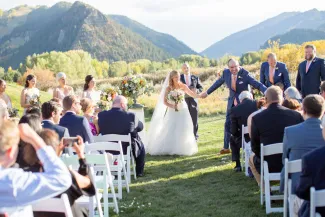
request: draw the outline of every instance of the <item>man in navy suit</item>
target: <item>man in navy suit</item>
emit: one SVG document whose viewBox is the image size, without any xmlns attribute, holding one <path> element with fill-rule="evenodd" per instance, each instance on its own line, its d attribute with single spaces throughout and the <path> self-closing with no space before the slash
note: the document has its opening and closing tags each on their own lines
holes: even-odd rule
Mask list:
<svg viewBox="0 0 325 217">
<path fill-rule="evenodd" d="M 141 132 L 143 130 L 144 126 L 142 122 L 138 120 L 134 113 L 127 112 L 127 99 L 122 96 L 117 96 L 113 102 L 112 109 L 108 111 L 103 111 L 98 114 L 98 119 L 99 131 L 102 135 L 109 134 L 113 134 L 126 135 L 131 134 L 133 155 L 136 161 L 136 170 L 137 176 L 142 177 L 144 173 L 145 157 L 145 149 L 140 137 L 139 138 L 138 132 Z M 123 148 L 123 152 L 125 153 L 128 146 L 128 144 L 122 144 Z"/>
<path fill-rule="evenodd" d="M 198 93 L 198 94 L 202 92 L 203 88 L 198 77 L 194 75 L 191 75 L 190 71 L 190 67 L 188 63 L 184 63 L 182 67 L 183 74 L 182 74 L 180 79 L 182 83 L 186 84 L 192 91 Z M 198 106 L 197 99 L 195 99 L 187 95 L 185 97 L 185 101 L 187 104 L 193 123 L 194 133 L 195 138 L 198 139 Z"/>
<path fill-rule="evenodd" d="M 302 170 L 299 182 L 296 188 L 296 195 L 300 198 L 304 200 L 304 201 L 299 211 L 299 217 L 310 217 L 310 188 L 314 186 L 316 190 L 325 190 L 325 163 L 324 159 L 325 155 L 325 147 L 321 147 L 310 152 L 303 156 L 302 161 Z M 320 214 L 321 216 L 325 216 L 325 207 L 316 208 L 316 212 Z M 323 136 L 325 132 L 323 128 Z"/>
<path fill-rule="evenodd" d="M 220 153 L 221 154 L 230 153 L 229 146 L 230 138 L 231 134 L 230 129 L 231 126 L 230 113 L 231 108 L 239 104 L 239 95 L 242 91 L 246 91 L 249 89 L 249 85 L 251 85 L 255 88 L 259 90 L 263 93 L 268 89 L 262 84 L 249 75 L 249 72 L 239 66 L 239 62 L 234 59 L 230 59 L 228 62 L 229 69 L 225 69 L 223 72 L 222 77 L 217 80 L 207 91 L 201 94 L 201 98 L 205 98 L 217 89 L 223 84 L 225 83 L 229 89 L 229 93 L 226 118 L 224 134 L 224 146 Z"/>
<path fill-rule="evenodd" d="M 324 104 L 325 100 L 321 96 L 317 95 L 308 95 L 303 101 L 303 115 L 305 122 L 292 126 L 285 128 L 284 136 L 283 141 L 283 153 L 282 158 L 283 166 L 285 158 L 288 158 L 290 161 L 302 159 L 302 156 L 311 151 L 320 147 L 325 146 L 325 140 L 323 139 L 321 122 L 320 118 L 323 116 L 325 108 Z M 292 191 L 295 195 L 295 189 L 300 177 L 300 173 L 295 173 L 291 175 L 292 185 Z M 281 189 L 283 192 L 284 186 L 284 168 L 282 168 L 281 177 Z M 298 213 L 298 210 L 295 212 Z"/>
<path fill-rule="evenodd" d="M 316 57 L 316 47 L 313 45 L 306 45 L 305 48 L 305 58 L 306 60 L 300 63 L 298 68 L 298 72 L 296 80 L 296 87 L 300 92 L 303 98 L 310 94 L 319 94 L 320 90 L 319 88 L 321 84 L 322 83 L 320 82 L 325 80 L 325 60 L 320 58 Z"/>
<path fill-rule="evenodd" d="M 92 143 L 93 141 L 93 136 L 91 132 L 88 120 L 85 117 L 77 115 L 81 112 L 80 100 L 77 97 L 73 95 L 68 95 L 70 96 L 66 96 L 63 100 L 63 107 L 66 112 L 64 116 L 61 118 L 60 123 L 59 125 L 67 128 L 69 131 L 70 136 L 74 137 L 78 136 L 78 135 L 82 137 L 84 142 Z"/>
<path fill-rule="evenodd" d="M 59 123 L 61 116 L 62 109 L 60 105 L 58 103 L 51 101 L 50 101 L 42 104 L 42 110 L 41 108 L 42 115 L 42 119 L 43 119 L 42 123 L 42 127 L 48 129 L 54 130 L 59 136 L 60 141 L 63 137 L 69 137 L 69 132 L 67 128 L 57 125 Z"/>
<path fill-rule="evenodd" d="M 268 56 L 267 62 L 263 62 L 261 66 L 260 73 L 260 82 L 263 84 L 267 87 L 269 87 L 273 85 L 283 85 L 284 90 L 291 86 L 289 77 L 289 73 L 285 64 L 281 62 L 278 62 L 277 59 L 276 54 L 272 53 L 271 52 Z"/>
</svg>

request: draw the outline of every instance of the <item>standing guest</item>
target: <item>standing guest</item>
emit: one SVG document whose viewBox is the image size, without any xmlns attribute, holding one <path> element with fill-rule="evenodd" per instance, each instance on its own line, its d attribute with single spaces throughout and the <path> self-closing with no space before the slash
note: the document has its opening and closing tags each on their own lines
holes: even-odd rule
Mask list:
<svg viewBox="0 0 325 217">
<path fill-rule="evenodd" d="M 47 147 L 43 140 L 26 124 L 20 124 L 17 128 L 17 125 L 10 121 L 4 121 L 0 127 L 0 193 L 0 213 L 7 213 L 8 216 L 13 217 L 32 217 L 33 215 L 31 205 L 32 204 L 40 200 L 50 198 L 62 193 L 71 186 L 71 176 L 67 168 L 63 163 L 56 155 L 53 149 Z M 25 142 L 33 146 L 44 168 L 44 173 L 35 173 L 25 172 L 21 169 L 13 167 L 15 163 L 18 150 L 18 143 L 20 138 Z"/>
<path fill-rule="evenodd" d="M 194 75 L 191 75 L 190 68 L 189 64 L 185 63 L 184 63 L 182 67 L 183 74 L 182 74 L 180 79 L 182 83 L 186 84 L 189 88 L 189 89 L 198 94 L 202 92 L 203 88 L 198 77 Z M 194 132 L 194 135 L 197 141 L 198 137 L 198 101 L 192 97 L 191 97 L 186 94 L 185 98 L 185 102 L 186 102 L 192 119 Z"/>
<path fill-rule="evenodd" d="M 288 88 L 284 93 L 285 99 L 292 99 L 296 100 L 300 103 L 302 103 L 302 97 L 298 90 L 297 88 L 296 90 L 296 88 L 292 86 Z"/>
<path fill-rule="evenodd" d="M 303 122 L 303 118 L 300 113 L 288 109 L 281 106 L 283 99 L 283 93 L 279 87 L 275 86 L 272 86 L 267 89 L 265 96 L 268 108 L 257 114 L 252 118 L 251 135 L 251 143 L 252 151 L 255 153 L 251 155 L 249 161 L 249 165 L 254 176 L 259 185 L 260 183 L 260 156 L 261 152 L 260 147 L 261 143 L 265 146 L 276 143 L 283 143 L 284 128 L 290 126 L 295 125 Z M 282 154 L 277 154 L 275 155 L 267 156 L 264 158 L 268 163 L 270 173 L 280 172 L 282 168 Z"/>
<path fill-rule="evenodd" d="M 260 73 L 260 82 L 266 86 L 267 87 L 269 87 L 273 85 L 282 86 L 283 86 L 284 91 L 285 90 L 292 85 L 290 83 L 289 74 L 286 65 L 286 64 L 277 61 L 277 58 L 275 53 L 270 53 L 267 58 L 267 62 L 263 62 L 261 66 Z"/>
<path fill-rule="evenodd" d="M 251 137 L 251 123 L 252 117 L 264 110 L 266 107 L 265 108 L 266 102 L 264 97 L 262 98 L 260 98 L 257 102 L 257 106 L 258 110 L 254 112 L 250 115 L 249 116 L 247 120 L 247 124 L 249 137 Z"/>
<path fill-rule="evenodd" d="M 42 104 L 42 119 L 43 117 L 42 126 L 44 128 L 54 130 L 58 135 L 60 140 L 64 137 L 69 137 L 69 132 L 67 128 L 63 127 L 58 125 L 60 121 L 61 117 L 62 108 L 61 107 L 59 104 L 52 101 L 50 101 Z"/>
<path fill-rule="evenodd" d="M 140 137 L 137 133 L 142 131 L 144 127 L 142 122 L 137 119 L 134 113 L 127 112 L 127 99 L 122 96 L 116 96 L 113 102 L 112 109 L 107 111 L 103 111 L 98 114 L 99 133 L 103 135 L 110 134 L 115 134 L 126 135 L 131 134 L 133 155 L 136 161 L 136 170 L 137 176 L 141 177 L 144 175 L 145 155 L 145 149 Z M 124 155 L 127 151 L 128 144 L 122 143 Z"/>
<path fill-rule="evenodd" d="M 283 103 L 282 102 L 282 106 L 287 108 L 291 110 L 293 110 L 299 112 L 301 108 L 301 106 L 299 102 L 295 99 L 285 99 Z"/>
<path fill-rule="evenodd" d="M 229 95 L 228 99 L 226 119 L 224 133 L 224 146 L 220 153 L 223 154 L 230 153 L 229 146 L 230 138 L 231 134 L 230 129 L 231 125 L 230 114 L 230 109 L 240 103 L 238 98 L 239 94 L 243 91 L 248 91 L 250 85 L 259 90 L 263 93 L 268 89 L 261 83 L 257 81 L 252 77 L 250 76 L 248 71 L 243 68 L 239 66 L 239 62 L 234 59 L 230 59 L 228 62 L 229 69 L 225 69 L 223 72 L 222 77 L 217 80 L 207 91 L 201 94 L 201 98 L 205 98 L 217 89 L 225 82 L 229 90 Z"/>
<path fill-rule="evenodd" d="M 74 95 L 68 95 L 70 96 L 66 96 L 63 100 L 63 109 L 66 111 L 64 116 L 60 119 L 59 125 L 68 129 L 70 136 L 74 137 L 78 136 L 82 136 L 83 141 L 90 143 L 94 142 L 93 141 L 93 136 L 90 129 L 88 120 L 84 117 L 78 115 L 82 112 L 81 111 L 80 100 Z"/>
<path fill-rule="evenodd" d="M 81 103 L 81 108 L 84 114 L 84 117 L 86 117 L 89 123 L 90 129 L 93 135 L 96 136 L 97 136 L 99 131 L 98 122 L 98 118 L 96 114 L 95 113 L 95 107 L 90 99 L 86 98 L 85 98 L 81 100 L 80 105 Z"/>
<path fill-rule="evenodd" d="M 242 170 L 240 163 L 240 150 L 242 143 L 242 125 L 247 126 L 247 122 L 248 116 L 257 110 L 257 104 L 252 95 L 249 91 L 243 91 L 239 96 L 240 103 L 238 106 L 231 108 L 230 116 L 231 118 L 231 133 L 232 135 L 230 140 L 230 144 L 232 152 L 232 161 L 236 162 L 236 165 L 234 169 L 237 172 L 243 171 Z M 249 137 L 247 134 L 244 135 L 246 143 L 250 141 Z"/>
<path fill-rule="evenodd" d="M 7 108 L 12 108 L 12 103 L 10 97 L 5 93 L 6 87 L 6 82 L 2 79 L 0 79 L 0 99 L 2 99 L 6 104 Z"/>
<path fill-rule="evenodd" d="M 300 63 L 298 68 L 298 72 L 296 82 L 296 86 L 302 95 L 303 98 L 310 94 L 317 94 L 319 93 L 319 89 L 321 82 L 325 80 L 325 60 L 320 58 L 316 57 L 316 47 L 313 45 L 306 45 L 305 48 L 305 58 L 306 60 Z"/>
<path fill-rule="evenodd" d="M 36 77 L 33 75 L 31 74 L 26 77 L 26 80 L 25 87 L 22 91 L 21 94 L 21 98 L 20 103 L 22 108 L 23 106 L 24 110 L 24 114 L 25 114 L 27 109 L 34 106 L 31 102 L 33 100 L 37 101 L 38 97 L 40 96 L 39 89 L 36 88 Z"/>
<path fill-rule="evenodd" d="M 290 161 L 297 160 L 301 159 L 305 154 L 317 148 L 325 146 L 325 142 L 322 135 L 322 128 L 320 119 L 323 114 L 325 109 L 324 100 L 321 96 L 317 95 L 308 95 L 303 101 L 303 115 L 305 122 L 292 126 L 285 128 L 285 131 L 283 141 L 283 150 L 282 161 L 283 165 L 286 158 Z M 291 174 L 292 186 L 292 192 L 295 196 L 296 192 L 296 187 L 299 181 L 300 173 Z M 284 189 L 284 168 L 282 168 L 281 177 L 281 191 L 285 190 Z M 302 203 L 299 198 L 294 198 L 298 208 Z M 298 216 L 299 209 L 295 209 L 296 216 Z"/>
<path fill-rule="evenodd" d="M 53 94 L 53 98 L 54 98 L 60 99 L 61 103 L 65 96 L 69 95 L 73 95 L 74 93 L 73 88 L 70 86 L 66 85 L 66 74 L 64 72 L 60 72 L 56 74 L 56 79 L 59 84 L 59 86 L 54 89 Z"/>
<path fill-rule="evenodd" d="M 316 190 L 325 190 L 325 163 L 324 159 L 325 153 L 325 146 L 314 150 L 310 152 L 303 156 L 302 161 L 302 170 L 299 182 L 296 188 L 296 194 L 300 199 L 304 200 L 304 201 L 299 211 L 299 217 L 310 217 L 310 188 L 314 186 Z M 317 207 L 315 211 L 321 215 L 321 216 L 325 216 L 325 207 Z M 325 139 L 325 130 L 323 127 L 323 136 Z"/>
<path fill-rule="evenodd" d="M 95 78 L 91 75 L 87 75 L 85 79 L 84 90 L 82 98 L 88 98 L 92 100 L 95 104 L 100 101 L 100 91 L 96 91 L 96 83 Z"/>
</svg>

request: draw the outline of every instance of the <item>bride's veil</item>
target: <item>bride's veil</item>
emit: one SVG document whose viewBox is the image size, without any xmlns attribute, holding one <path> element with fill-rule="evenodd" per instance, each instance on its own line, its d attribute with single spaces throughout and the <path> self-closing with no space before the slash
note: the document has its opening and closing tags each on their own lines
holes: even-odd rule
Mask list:
<svg viewBox="0 0 325 217">
<path fill-rule="evenodd" d="M 163 127 L 163 121 L 166 111 L 167 107 L 164 103 L 165 92 L 168 86 L 169 82 L 170 73 L 168 73 L 164 82 L 155 108 L 150 124 L 147 136 L 147 148 L 150 153 L 150 147 L 154 146 L 154 142 L 159 134 Z"/>
</svg>

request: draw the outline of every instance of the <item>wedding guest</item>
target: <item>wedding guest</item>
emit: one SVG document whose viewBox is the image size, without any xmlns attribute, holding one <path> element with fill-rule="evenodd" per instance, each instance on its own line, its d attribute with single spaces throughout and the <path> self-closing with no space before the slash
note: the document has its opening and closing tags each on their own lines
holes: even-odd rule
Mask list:
<svg viewBox="0 0 325 217">
<path fill-rule="evenodd" d="M 116 96 L 113 102 L 112 109 L 107 111 L 103 111 L 98 114 L 98 119 L 99 131 L 102 135 L 109 134 L 115 134 L 126 135 L 131 134 L 132 142 L 133 155 L 136 161 L 136 170 L 137 176 L 141 177 L 144 175 L 145 155 L 145 149 L 140 137 L 137 133 L 142 131 L 144 127 L 142 122 L 138 120 L 134 113 L 127 112 L 127 99 L 122 96 Z M 128 144 L 122 144 L 123 148 L 123 152 L 126 153 L 127 148 Z"/>
<path fill-rule="evenodd" d="M 86 117 L 89 123 L 90 129 L 92 133 L 94 136 L 98 135 L 99 130 L 98 123 L 98 118 L 96 114 L 95 113 L 95 107 L 90 99 L 86 98 L 85 98 L 81 100 L 80 105 L 81 103 L 81 108 L 84 114 L 84 117 Z"/>
<path fill-rule="evenodd" d="M 302 99 L 301 95 L 297 89 L 294 87 L 292 86 L 288 88 L 284 93 L 285 99 L 294 99 L 298 101 L 300 103 L 302 103 Z"/>
<path fill-rule="evenodd" d="M 52 101 L 50 101 L 42 104 L 42 119 L 43 117 L 42 126 L 44 128 L 54 130 L 58 135 L 60 140 L 64 137 L 69 137 L 69 132 L 67 128 L 63 127 L 58 125 L 60 121 L 61 117 L 62 108 L 59 104 Z"/>
<path fill-rule="evenodd" d="M 71 176 L 67 168 L 63 163 L 56 155 L 53 149 L 51 150 L 37 134 L 26 124 L 21 124 L 17 127 L 16 123 L 9 121 L 4 121 L 0 128 L 0 193 L 0 213 L 7 213 L 8 216 L 17 216 L 32 217 L 33 215 L 31 205 L 32 204 L 40 200 L 50 198 L 63 192 L 71 186 Z M 14 167 L 18 150 L 19 138 L 25 142 L 32 145 L 36 152 L 44 168 L 44 173 L 30 173 Z"/>
<path fill-rule="evenodd" d="M 91 99 L 94 103 L 96 103 L 100 101 L 100 91 L 96 91 L 96 83 L 95 78 L 91 75 L 87 75 L 85 79 L 84 90 L 82 98 L 87 98 Z"/>
<path fill-rule="evenodd" d="M 93 136 L 90 129 L 88 120 L 86 118 L 79 115 L 81 112 L 80 100 L 74 95 L 68 95 L 70 96 L 66 96 L 63 100 L 63 109 L 66 111 L 64 116 L 60 119 L 59 125 L 68 129 L 70 136 L 74 137 L 78 136 L 78 135 L 82 137 L 83 141 L 90 143 L 94 142 L 93 141 Z"/>
<path fill-rule="evenodd" d="M 240 163 L 240 149 L 242 145 L 242 125 L 247 126 L 247 122 L 248 116 L 257 110 L 257 103 L 253 98 L 252 94 L 248 91 L 244 91 L 239 95 L 239 99 L 240 103 L 238 106 L 231 108 L 230 116 L 231 118 L 231 134 L 230 144 L 232 152 L 232 161 L 236 162 L 236 165 L 234 169 L 237 172 L 243 171 L 242 170 Z M 246 143 L 250 141 L 250 137 L 246 134 L 244 135 Z"/>
<path fill-rule="evenodd" d="M 219 88 L 222 84 L 226 83 L 229 90 L 229 95 L 228 99 L 227 108 L 226 118 L 224 132 L 224 146 L 220 153 L 223 154 L 230 153 L 229 146 L 230 138 L 231 134 L 230 129 L 231 126 L 230 113 L 231 108 L 239 104 L 239 98 L 238 100 L 239 94 L 243 91 L 247 91 L 250 85 L 264 93 L 267 88 L 263 84 L 259 82 L 249 75 L 249 72 L 240 66 L 238 61 L 234 59 L 229 59 L 228 64 L 229 69 L 225 69 L 221 77 L 205 92 L 201 94 L 201 98 L 205 98 Z"/>
<path fill-rule="evenodd" d="M 272 86 L 267 89 L 265 96 L 267 104 L 267 108 L 261 112 L 257 114 L 252 118 L 251 135 L 251 145 L 253 153 L 249 160 L 249 165 L 254 176 L 259 185 L 260 183 L 260 147 L 261 143 L 265 146 L 276 143 L 283 143 L 284 128 L 290 126 L 295 125 L 303 122 L 303 118 L 300 113 L 288 109 L 281 106 L 283 99 L 283 93 L 279 87 L 275 86 Z M 275 155 L 267 156 L 264 158 L 268 163 L 270 173 L 280 172 L 282 168 L 282 154 L 277 154 Z"/>
<path fill-rule="evenodd" d="M 25 114 L 27 109 L 36 105 L 33 104 L 38 102 L 38 97 L 40 96 L 39 89 L 36 88 L 36 77 L 33 75 L 31 74 L 26 77 L 26 79 L 25 88 L 22 90 L 21 95 L 20 103 L 22 108 L 24 108 L 24 114 Z M 32 102 L 33 101 L 35 102 Z"/>
<path fill-rule="evenodd" d="M 10 97 L 5 93 L 6 87 L 6 82 L 2 79 L 0 79 L 0 99 L 2 99 L 6 104 L 7 108 L 12 108 L 12 103 Z"/>
<path fill-rule="evenodd" d="M 298 184 L 296 188 L 296 195 L 304 201 L 299 211 L 299 217 L 310 217 L 310 188 L 314 186 L 316 190 L 325 190 L 325 163 L 324 159 L 325 153 L 325 145 L 308 153 L 302 157 L 302 170 L 300 178 Z M 325 216 L 325 207 L 317 207 L 315 211 L 321 215 L 319 216 Z M 323 127 L 323 136 L 325 136 L 325 131 Z"/>
<path fill-rule="evenodd" d="M 321 82 L 325 80 L 325 60 L 320 58 L 316 57 L 316 47 L 310 44 L 305 46 L 305 61 L 301 62 L 298 67 L 298 72 L 296 80 L 296 86 L 303 98 L 310 94 L 317 94 L 319 93 L 319 89 Z"/>
<path fill-rule="evenodd" d="M 54 89 L 53 94 L 53 98 L 57 98 L 58 99 L 62 102 L 65 96 L 69 95 L 73 95 L 74 93 L 73 88 L 70 86 L 66 85 L 66 74 L 64 72 L 60 72 L 56 74 L 56 79 L 59 85 Z"/>
<path fill-rule="evenodd" d="M 275 53 L 270 53 L 267 58 L 267 62 L 263 62 L 261 66 L 260 73 L 260 82 L 266 86 L 267 87 L 274 85 L 283 84 L 278 86 L 283 86 L 284 91 L 285 90 L 292 85 L 290 83 L 288 68 L 287 70 L 286 64 L 283 63 L 278 61 Z"/>
<path fill-rule="evenodd" d="M 325 98 L 325 82 L 322 82 L 321 86 L 320 87 L 320 94 L 323 98 L 324 100 Z M 322 126 L 325 127 L 325 115 L 323 114 L 321 121 L 322 119 Z"/>
<path fill-rule="evenodd" d="M 249 137 L 250 139 L 251 135 L 251 123 L 252 117 L 259 113 L 265 109 L 266 102 L 264 97 L 262 98 L 260 98 L 257 102 L 257 106 L 258 110 L 254 112 L 250 115 L 249 116 L 247 120 L 247 124 Z"/>
<path fill-rule="evenodd" d="M 305 122 L 293 126 L 287 127 L 285 129 L 283 141 L 283 150 L 282 161 L 283 165 L 286 158 L 290 161 L 301 159 L 303 155 L 311 151 L 320 147 L 325 146 L 325 141 L 323 138 L 322 133 L 321 118 L 325 110 L 324 100 L 321 96 L 317 95 L 308 95 L 303 101 L 303 115 Z M 296 186 L 299 180 L 300 173 L 291 174 L 292 186 L 292 192 L 295 196 L 296 192 Z M 284 189 L 284 168 L 282 168 L 281 177 L 281 191 L 285 190 Z M 302 204 L 299 198 L 295 198 L 296 204 Z M 296 216 L 298 216 L 298 209 L 295 210 Z"/>
<path fill-rule="evenodd" d="M 301 106 L 300 104 L 297 100 L 293 99 L 285 99 L 282 104 L 282 106 L 283 106 L 291 110 L 293 110 L 299 112 L 300 108 L 301 110 Z"/>
</svg>

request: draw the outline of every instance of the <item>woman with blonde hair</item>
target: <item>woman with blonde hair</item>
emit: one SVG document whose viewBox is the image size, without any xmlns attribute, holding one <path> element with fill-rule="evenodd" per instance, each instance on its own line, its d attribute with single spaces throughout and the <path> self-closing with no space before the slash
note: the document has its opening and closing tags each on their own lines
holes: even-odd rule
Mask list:
<svg viewBox="0 0 325 217">
<path fill-rule="evenodd" d="M 99 130 L 98 123 L 98 118 L 96 114 L 95 113 L 95 107 L 93 103 L 90 99 L 86 98 L 82 98 L 80 102 L 81 108 L 84 114 L 84 117 L 86 117 L 89 123 L 90 129 L 92 133 L 94 136 L 98 135 Z"/>
<path fill-rule="evenodd" d="M 56 74 L 56 79 L 59 84 L 59 86 L 54 89 L 53 94 L 53 98 L 56 98 L 60 100 L 60 103 L 62 103 L 62 101 L 64 98 L 66 96 L 74 94 L 74 91 L 72 87 L 67 85 L 66 84 L 66 74 L 64 72 L 60 72 Z"/>
</svg>

